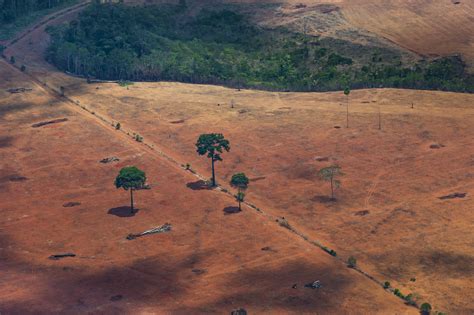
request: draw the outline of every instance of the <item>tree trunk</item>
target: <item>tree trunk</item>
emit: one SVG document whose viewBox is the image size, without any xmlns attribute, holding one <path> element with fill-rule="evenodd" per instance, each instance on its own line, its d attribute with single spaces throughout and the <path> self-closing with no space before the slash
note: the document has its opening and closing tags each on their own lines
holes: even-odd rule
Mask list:
<svg viewBox="0 0 474 315">
<path fill-rule="evenodd" d="M 131 187 L 130 191 L 131 203 L 131 214 L 135 213 L 134 212 L 134 205 L 133 194 L 133 190 Z"/>
<path fill-rule="evenodd" d="M 216 185 L 215 175 L 214 162 L 215 162 L 214 158 L 211 159 L 212 163 L 212 186 L 215 187 Z"/>
<path fill-rule="evenodd" d="M 238 197 L 239 207 L 239 211 L 241 211 L 241 190 L 239 186 L 238 193 Z"/>
<path fill-rule="evenodd" d="M 333 182 L 333 178 L 331 178 L 331 199 L 334 199 L 334 193 Z"/>
<path fill-rule="evenodd" d="M 346 105 L 346 128 L 349 128 L 349 96 L 347 96 Z"/>
</svg>

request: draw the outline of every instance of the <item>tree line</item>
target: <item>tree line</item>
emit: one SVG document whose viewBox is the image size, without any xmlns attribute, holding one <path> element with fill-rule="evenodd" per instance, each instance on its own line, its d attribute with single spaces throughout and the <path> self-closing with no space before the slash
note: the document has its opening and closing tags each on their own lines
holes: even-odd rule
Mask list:
<svg viewBox="0 0 474 315">
<path fill-rule="evenodd" d="M 447 90 L 466 92 L 474 92 L 474 75 L 468 73 L 462 59 L 458 55 L 430 61 L 421 61 L 415 64 L 403 64 L 398 58 L 383 60 L 379 57 L 362 62 L 355 56 L 345 56 L 333 47 L 324 47 L 320 40 L 301 34 L 293 33 L 283 29 L 269 30 L 256 26 L 244 15 L 227 9 L 201 12 L 193 17 L 187 16 L 185 5 L 160 5 L 130 7 L 120 4 L 94 4 L 84 11 L 78 19 L 66 25 L 55 27 L 48 30 L 52 36 L 52 42 L 47 55 L 48 60 L 62 70 L 86 77 L 111 80 L 152 81 L 177 81 L 195 83 L 221 84 L 233 87 L 245 87 L 272 90 L 316 91 L 340 90 L 346 87 L 358 88 L 386 87 Z"/>
<path fill-rule="evenodd" d="M 62 4 L 69 0 L 0 0 L 0 25 L 4 23 L 11 23 L 19 17 L 28 14 L 32 12 L 51 8 Z"/>
</svg>

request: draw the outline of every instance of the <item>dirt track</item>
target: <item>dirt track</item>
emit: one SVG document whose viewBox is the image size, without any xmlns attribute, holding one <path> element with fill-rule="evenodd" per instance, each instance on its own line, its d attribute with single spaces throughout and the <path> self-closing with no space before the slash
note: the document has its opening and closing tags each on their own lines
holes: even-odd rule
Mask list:
<svg viewBox="0 0 474 315">
<path fill-rule="evenodd" d="M 222 312 L 243 305 L 253 311 L 309 312 L 338 313 L 350 310 L 373 313 L 374 302 L 381 313 L 411 312 L 401 302 L 358 274 L 354 274 L 320 251 L 250 210 L 231 216 L 223 216 L 222 208 L 233 204 L 231 199 L 212 192 L 191 190 L 185 185 L 195 179 L 94 118 L 56 100 L 35 87 L 33 94 L 8 95 L 4 92 L 2 103 L 2 156 L 9 174 L 0 187 L 2 206 L 9 219 L 2 223 L 5 245 L 0 246 L 10 275 L 0 295 L 13 291 L 1 307 L 9 311 L 24 311 L 21 302 L 27 299 L 38 304 L 37 310 L 114 312 L 118 310 Z M 53 87 L 66 86 L 67 95 L 89 109 L 138 133 L 181 163 L 189 163 L 201 173 L 209 173 L 208 162 L 194 154 L 193 144 L 200 132 L 221 131 L 231 140 L 232 150 L 217 167 L 221 182 L 226 183 L 233 172 L 244 171 L 258 180 L 251 183 L 249 199 L 267 212 L 277 216 L 285 216 L 297 229 L 337 250 L 341 257 L 356 256 L 361 267 L 382 280 L 389 280 L 405 293 L 416 292 L 440 310 L 452 313 L 470 313 L 469 296 L 473 295 L 473 273 L 472 196 L 474 188 L 472 179 L 474 100 L 472 95 L 448 93 L 392 90 L 355 91 L 351 95 L 351 129 L 334 129 L 335 125 L 345 126 L 344 97 L 339 93 L 271 93 L 172 83 L 142 83 L 126 88 L 113 84 L 92 85 L 60 74 L 42 61 L 40 53 L 45 34 L 39 29 L 7 51 L 28 63 L 28 71 Z M 133 218 L 119 218 L 106 213 L 119 200 L 120 206 L 127 203 L 126 192 L 113 190 L 112 183 L 117 167 L 132 163 L 144 167 L 159 186 L 140 195 L 141 211 Z M 318 181 L 314 174 L 323 164 L 313 158 L 323 155 L 342 165 L 345 175 L 337 204 L 326 204 L 319 202 L 327 193 L 327 184 Z M 312 277 L 314 270 L 329 277 L 323 281 L 335 284 L 324 298 L 307 291 L 295 291 L 279 284 Z M 154 236 L 131 248 L 124 239 L 126 234 L 147 229 L 166 221 L 183 228 L 174 234 Z M 83 252 L 79 255 L 95 259 L 64 260 L 65 271 L 45 259 L 53 250 Z M 2 64 L 3 91 L 28 79 Z M 69 117 L 71 122 L 30 130 L 31 123 L 57 117 Z M 125 156 L 119 164 L 104 167 L 97 161 L 108 155 Z M 440 201 L 438 197 L 456 191 L 468 192 L 467 199 Z M 33 279 L 35 289 L 47 286 L 43 294 L 22 285 L 22 279 Z M 279 247 L 276 255 L 260 257 L 263 246 Z M 77 200 L 83 204 L 77 209 L 62 208 L 62 203 Z M 197 277 L 188 270 L 197 267 L 213 271 Z M 377 115 L 379 106 L 383 117 L 383 131 L 377 130 Z M 117 293 L 131 298 L 112 303 L 107 300 Z M 11 181 L 12 176 L 23 176 L 40 180 Z M 112 286 L 123 287 L 130 283 L 125 294 L 115 291 Z M 37 302 L 57 295 L 61 297 L 55 302 Z M 446 145 L 440 149 L 429 149 L 434 142 Z M 222 235 L 230 235 L 229 243 L 222 243 Z M 159 246 L 151 240 L 158 238 L 166 243 Z M 236 109 L 230 109 L 230 99 L 236 100 Z M 241 294 L 226 294 L 229 287 Z M 164 280 L 149 281 L 150 274 Z M 58 280 L 51 281 L 59 272 L 65 272 Z M 137 289 L 148 280 L 143 293 Z M 366 216 L 354 215 L 361 211 L 369 211 Z M 80 287 L 71 292 L 70 283 Z"/>
</svg>

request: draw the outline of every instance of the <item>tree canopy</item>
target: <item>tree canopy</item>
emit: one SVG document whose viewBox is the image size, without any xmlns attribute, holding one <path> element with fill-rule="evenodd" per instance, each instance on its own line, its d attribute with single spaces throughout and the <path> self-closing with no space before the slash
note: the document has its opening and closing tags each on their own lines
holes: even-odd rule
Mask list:
<svg viewBox="0 0 474 315">
<path fill-rule="evenodd" d="M 231 186 L 236 188 L 244 190 L 248 188 L 249 180 L 247 176 L 243 173 L 237 173 L 233 175 L 230 182 Z"/>
<path fill-rule="evenodd" d="M 203 10 L 190 17 L 185 5 L 172 5 L 168 4 L 139 6 L 108 4 L 94 4 L 84 10 L 77 19 L 68 24 L 49 28 L 53 40 L 46 57 L 60 69 L 80 75 L 101 79 L 147 81 L 158 81 L 165 80 L 198 83 L 222 84 L 228 86 L 258 88 L 272 90 L 316 91 L 341 90 L 346 87 L 357 88 L 385 87 L 452 90 L 474 92 L 474 75 L 470 74 L 462 58 L 457 56 L 416 61 L 404 61 L 399 51 L 391 48 L 356 44 L 352 42 L 333 38 L 318 38 L 296 33 L 283 27 L 276 29 L 263 28 L 253 22 L 255 17 L 238 5 L 217 4 L 212 10 Z"/>
<path fill-rule="evenodd" d="M 230 151 L 230 145 L 229 141 L 224 138 L 223 134 L 217 133 L 213 133 L 209 134 L 202 134 L 198 139 L 196 144 L 198 155 L 207 155 L 207 157 L 212 159 L 215 161 L 222 161 L 221 154 L 224 150 L 228 152 Z"/>
<path fill-rule="evenodd" d="M 134 166 L 128 166 L 130 167 L 125 167 L 121 169 L 118 175 L 115 180 L 115 184 L 116 188 L 122 188 L 126 190 L 132 189 L 136 190 L 144 188 L 146 180 L 146 173 Z"/>
<path fill-rule="evenodd" d="M 212 186 L 216 186 L 215 172 L 215 168 L 214 163 L 217 161 L 222 161 L 221 152 L 222 154 L 224 150 L 228 152 L 230 149 L 230 145 L 229 141 L 224 138 L 223 134 L 217 133 L 211 133 L 209 134 L 204 134 L 200 135 L 196 143 L 197 151 L 199 155 L 207 155 L 207 157 L 211 159 L 212 173 Z"/>
</svg>

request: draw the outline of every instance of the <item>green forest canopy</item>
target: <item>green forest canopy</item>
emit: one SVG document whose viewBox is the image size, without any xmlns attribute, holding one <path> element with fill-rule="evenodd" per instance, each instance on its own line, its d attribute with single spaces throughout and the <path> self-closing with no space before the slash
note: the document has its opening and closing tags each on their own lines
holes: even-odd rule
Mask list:
<svg viewBox="0 0 474 315">
<path fill-rule="evenodd" d="M 19 17 L 23 16 L 32 12 L 42 10 L 49 9 L 56 6 L 60 5 L 68 0 L 0 0 L 0 26 L 5 23 L 11 23 Z"/>
<path fill-rule="evenodd" d="M 203 11 L 194 17 L 187 16 L 185 6 L 174 5 L 128 6 L 121 4 L 94 4 L 85 10 L 76 21 L 49 30 L 53 38 L 48 54 L 48 60 L 61 69 L 75 74 L 102 79 L 144 81 L 157 81 L 164 80 L 197 83 L 223 84 L 228 86 L 260 88 L 274 90 L 317 91 L 338 90 L 349 86 L 353 88 L 390 87 L 450 90 L 474 93 L 474 76 L 467 73 L 460 57 L 448 57 L 428 62 L 423 60 L 416 64 L 404 65 L 399 56 L 382 59 L 375 48 L 371 60 L 362 62 L 355 56 L 340 54 L 336 48 L 324 44 L 319 39 L 294 33 L 284 29 L 271 30 L 263 29 L 251 23 L 247 17 L 235 11 L 227 9 Z"/>
</svg>

